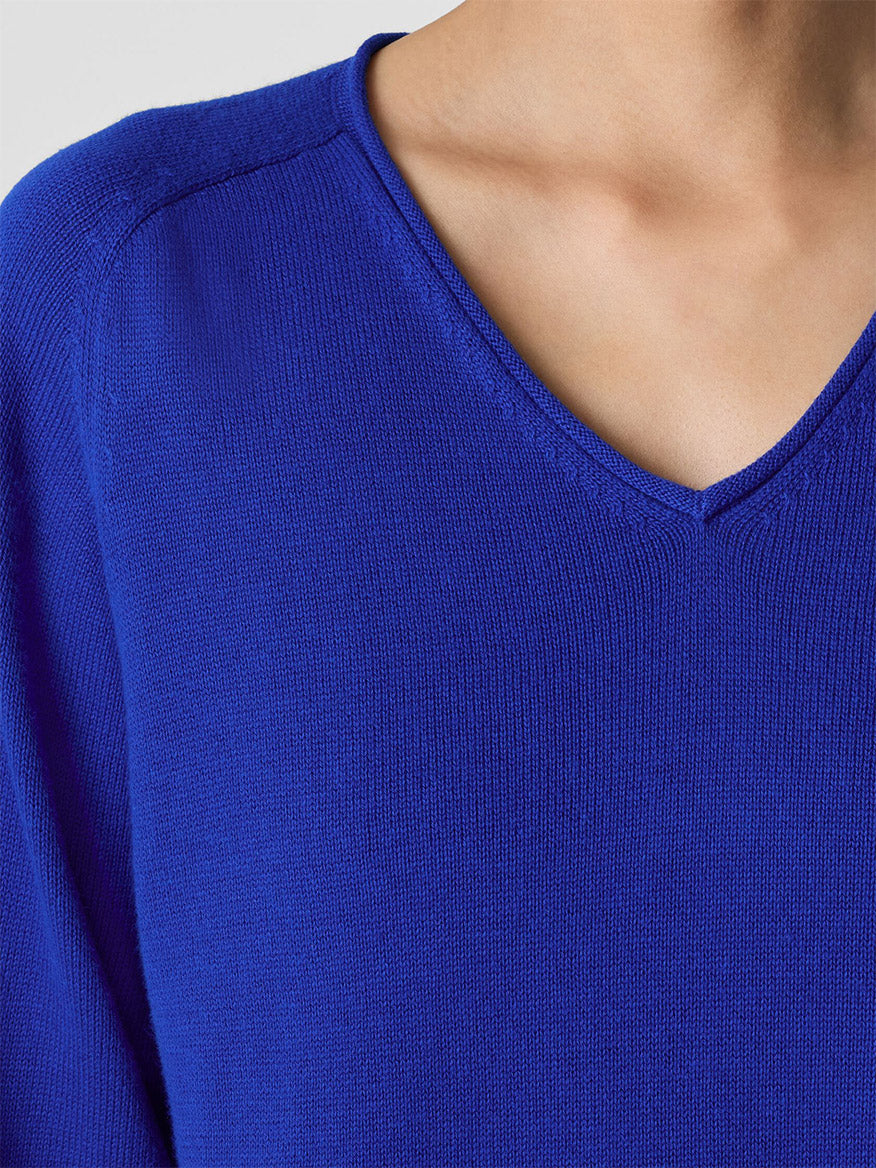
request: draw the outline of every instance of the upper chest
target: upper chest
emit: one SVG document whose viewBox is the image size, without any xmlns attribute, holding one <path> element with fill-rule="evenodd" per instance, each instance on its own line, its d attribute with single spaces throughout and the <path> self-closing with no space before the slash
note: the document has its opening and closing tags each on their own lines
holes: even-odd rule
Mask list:
<svg viewBox="0 0 876 1168">
<path fill-rule="evenodd" d="M 876 192 L 863 176 L 835 180 L 811 196 L 794 227 L 764 221 L 734 224 L 715 210 L 684 218 L 667 199 L 660 205 L 600 186 L 562 189 L 547 176 L 539 182 L 513 180 L 504 172 L 413 149 L 387 131 L 393 157 L 443 245 L 492 319 L 547 388 L 578 418 L 629 459 L 652 473 L 699 490 L 753 462 L 788 432 L 817 397 L 860 335 L 876 305 Z"/>
</svg>

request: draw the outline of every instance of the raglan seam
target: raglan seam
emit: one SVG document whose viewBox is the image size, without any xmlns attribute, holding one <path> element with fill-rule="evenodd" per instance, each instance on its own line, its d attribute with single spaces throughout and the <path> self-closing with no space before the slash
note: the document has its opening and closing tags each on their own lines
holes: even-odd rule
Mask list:
<svg viewBox="0 0 876 1168">
<path fill-rule="evenodd" d="M 103 257 L 95 256 L 94 263 L 99 269 L 86 277 L 87 258 L 81 262 L 79 269 L 79 319 L 74 348 L 77 355 L 75 380 L 88 405 L 85 416 L 91 419 L 90 435 L 94 452 L 93 489 L 95 506 L 101 521 L 105 516 L 104 475 L 111 465 L 112 452 L 108 442 L 114 407 L 119 399 L 111 390 L 104 394 L 104 387 L 93 383 L 96 376 L 94 356 L 100 322 L 112 276 L 126 245 L 154 215 L 192 196 L 248 174 L 256 173 L 270 166 L 287 164 L 306 153 L 328 144 L 342 132 L 342 127 L 333 125 L 316 139 L 297 146 L 295 150 L 253 165 L 239 166 L 185 189 L 167 194 L 138 211 L 134 219 L 119 228 L 113 239 L 103 241 Z M 115 202 L 135 205 L 136 194 L 116 186 Z M 167 176 L 177 173 L 169 167 L 157 167 L 152 173 Z"/>
</svg>

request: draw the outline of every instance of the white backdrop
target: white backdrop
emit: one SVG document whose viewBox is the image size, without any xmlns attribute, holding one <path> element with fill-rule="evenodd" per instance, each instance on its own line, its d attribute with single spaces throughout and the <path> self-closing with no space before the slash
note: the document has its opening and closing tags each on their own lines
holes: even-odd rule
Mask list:
<svg viewBox="0 0 876 1168">
<path fill-rule="evenodd" d="M 412 32 L 457 6 L 450 0 L 162 0 L 3 0 L 0 10 L 0 199 L 27 170 L 55 151 L 137 110 L 200 100 L 241 92 L 286 79 L 350 55 L 369 34 L 380 31 Z"/>
</svg>

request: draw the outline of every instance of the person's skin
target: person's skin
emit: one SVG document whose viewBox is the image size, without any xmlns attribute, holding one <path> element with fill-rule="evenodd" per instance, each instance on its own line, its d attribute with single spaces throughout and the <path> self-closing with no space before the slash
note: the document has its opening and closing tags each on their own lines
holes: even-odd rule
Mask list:
<svg viewBox="0 0 876 1168">
<path fill-rule="evenodd" d="M 465 0 L 456 9 L 374 53 L 366 77 L 370 113 L 390 153 L 443 244 L 491 316 L 534 372 L 569 410 L 629 459 L 663 477 L 700 490 L 755 460 L 787 432 L 818 396 L 876 309 L 876 2 L 863 0 Z"/>
</svg>

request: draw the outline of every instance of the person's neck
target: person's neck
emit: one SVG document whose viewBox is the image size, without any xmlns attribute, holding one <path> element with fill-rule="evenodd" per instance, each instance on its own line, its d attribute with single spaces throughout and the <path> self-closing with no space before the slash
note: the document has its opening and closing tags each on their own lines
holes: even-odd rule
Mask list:
<svg viewBox="0 0 876 1168">
<path fill-rule="evenodd" d="M 464 150 L 497 163 L 575 172 L 606 160 L 623 173 L 702 175 L 740 191 L 780 184 L 786 174 L 810 168 L 869 165 L 876 155 L 876 2 L 870 0 L 466 0 L 458 7 L 408 36 L 420 39 L 436 69 L 421 83 L 421 96 L 410 116 L 432 148 L 458 149 L 454 127 L 464 125 Z M 416 52 L 409 55 L 409 68 L 416 69 Z"/>
</svg>

